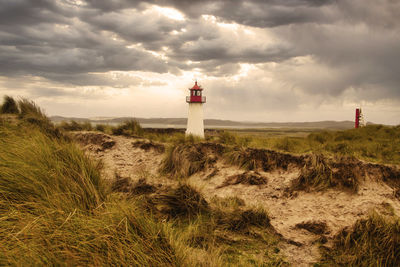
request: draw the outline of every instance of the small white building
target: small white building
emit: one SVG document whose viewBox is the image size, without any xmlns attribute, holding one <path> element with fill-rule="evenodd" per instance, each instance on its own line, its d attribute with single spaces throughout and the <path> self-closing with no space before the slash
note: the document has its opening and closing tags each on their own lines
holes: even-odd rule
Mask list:
<svg viewBox="0 0 400 267">
<path fill-rule="evenodd" d="M 186 96 L 186 102 L 189 103 L 189 107 L 187 125 L 186 135 L 191 135 L 200 137 L 204 139 L 204 128 L 203 113 L 203 109 L 202 105 L 206 102 L 206 97 L 202 95 L 202 88 L 198 85 L 196 80 L 194 87 L 189 88 L 190 92 L 190 96 Z"/>
</svg>

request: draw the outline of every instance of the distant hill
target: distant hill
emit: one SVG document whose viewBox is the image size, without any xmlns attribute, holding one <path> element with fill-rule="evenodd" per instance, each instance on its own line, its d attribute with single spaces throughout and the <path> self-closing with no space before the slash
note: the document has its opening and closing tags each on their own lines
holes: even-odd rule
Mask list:
<svg viewBox="0 0 400 267">
<path fill-rule="evenodd" d="M 306 122 L 268 122 L 270 123 L 262 122 L 244 122 L 227 120 L 211 119 L 205 119 L 204 122 L 206 128 L 221 128 L 225 127 L 234 128 L 236 127 L 241 128 L 308 128 L 331 129 L 349 129 L 354 127 L 354 122 L 350 121 L 328 121 Z M 143 118 L 121 117 L 84 118 L 53 116 L 52 115 L 51 120 L 56 123 L 74 120 L 80 122 L 89 122 L 99 124 L 101 123 L 106 124 L 114 124 L 121 123 L 130 119 L 134 119 L 140 122 L 145 127 L 159 127 L 164 128 L 168 127 L 172 128 L 176 127 L 180 128 L 185 127 L 187 120 L 186 118 Z"/>
</svg>

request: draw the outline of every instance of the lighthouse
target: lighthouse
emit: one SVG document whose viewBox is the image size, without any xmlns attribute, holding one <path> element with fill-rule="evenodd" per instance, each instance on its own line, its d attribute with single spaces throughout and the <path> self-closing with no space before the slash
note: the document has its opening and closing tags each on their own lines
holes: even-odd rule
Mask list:
<svg viewBox="0 0 400 267">
<path fill-rule="evenodd" d="M 355 117 L 355 128 L 363 127 L 366 126 L 366 125 L 363 113 L 362 114 L 362 109 L 360 108 L 356 108 Z"/>
<path fill-rule="evenodd" d="M 189 89 L 190 95 L 186 97 L 186 102 L 189 103 L 189 107 L 187 125 L 186 135 L 191 135 L 200 137 L 204 139 L 204 130 L 203 113 L 203 109 L 202 105 L 206 102 L 206 97 L 202 96 L 202 92 L 203 88 L 198 85 L 196 81 L 193 87 Z"/>
</svg>

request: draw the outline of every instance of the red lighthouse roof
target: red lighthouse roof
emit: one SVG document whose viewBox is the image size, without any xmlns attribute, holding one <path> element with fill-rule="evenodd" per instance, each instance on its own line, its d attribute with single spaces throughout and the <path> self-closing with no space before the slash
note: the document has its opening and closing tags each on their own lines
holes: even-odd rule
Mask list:
<svg viewBox="0 0 400 267">
<path fill-rule="evenodd" d="M 196 81 L 194 86 L 191 88 L 188 89 L 190 90 L 204 90 L 202 88 L 197 85 L 197 81 Z"/>
</svg>

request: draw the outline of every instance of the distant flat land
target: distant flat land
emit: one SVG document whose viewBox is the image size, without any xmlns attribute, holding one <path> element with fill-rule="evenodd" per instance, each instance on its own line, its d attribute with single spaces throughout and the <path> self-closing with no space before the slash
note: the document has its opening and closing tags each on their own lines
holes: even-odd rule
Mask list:
<svg viewBox="0 0 400 267">
<path fill-rule="evenodd" d="M 205 119 L 204 121 L 205 127 L 210 129 L 217 128 L 235 129 L 235 131 L 242 132 L 249 132 L 249 128 L 251 133 L 262 132 L 268 131 L 272 133 L 287 132 L 295 132 L 300 130 L 303 132 L 307 132 L 324 129 L 339 130 L 350 129 L 354 127 L 354 122 L 350 121 L 328 121 L 306 122 L 246 122 L 215 119 Z M 56 123 L 74 120 L 78 122 L 90 122 L 96 124 L 116 124 L 121 123 L 127 120 L 134 119 L 138 121 L 144 128 L 186 128 L 187 118 L 135 118 L 129 117 L 107 118 L 79 118 L 54 116 L 50 119 Z"/>
</svg>

